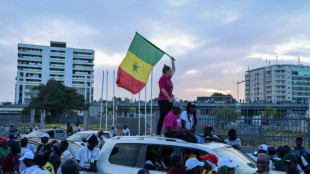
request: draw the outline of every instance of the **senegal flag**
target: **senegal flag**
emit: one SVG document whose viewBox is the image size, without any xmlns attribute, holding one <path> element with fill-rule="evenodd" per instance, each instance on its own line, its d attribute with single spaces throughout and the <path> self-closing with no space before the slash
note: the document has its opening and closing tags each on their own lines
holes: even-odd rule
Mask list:
<svg viewBox="0 0 310 174">
<path fill-rule="evenodd" d="M 163 56 L 164 52 L 151 43 L 143 37 L 137 32 L 130 46 L 126 56 L 119 66 L 117 74 L 117 78 L 116 83 L 118 87 L 121 87 L 129 91 L 134 94 L 139 93 L 145 86 L 148 80 L 149 75 L 151 71 L 156 64 Z"/>
</svg>

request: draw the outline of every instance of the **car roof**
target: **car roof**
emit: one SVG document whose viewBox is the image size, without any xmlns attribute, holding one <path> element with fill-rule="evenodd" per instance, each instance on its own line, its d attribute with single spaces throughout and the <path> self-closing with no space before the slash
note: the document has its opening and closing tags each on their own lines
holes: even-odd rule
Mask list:
<svg viewBox="0 0 310 174">
<path fill-rule="evenodd" d="M 229 147 L 231 146 L 223 143 L 213 142 L 209 142 L 204 144 L 190 143 L 180 139 L 174 138 L 161 137 L 153 136 L 117 136 L 110 139 L 108 140 L 112 141 L 115 140 L 119 142 L 117 143 L 131 143 L 152 144 L 171 145 L 178 145 L 182 146 L 184 145 L 190 147 L 196 147 L 213 149 L 225 147 Z"/>
<path fill-rule="evenodd" d="M 80 131 L 75 133 L 95 133 L 95 134 L 99 132 L 97 131 Z"/>
<path fill-rule="evenodd" d="M 43 132 L 47 131 L 56 130 L 65 130 L 63 129 L 39 129 L 35 131 L 38 131 Z"/>
</svg>

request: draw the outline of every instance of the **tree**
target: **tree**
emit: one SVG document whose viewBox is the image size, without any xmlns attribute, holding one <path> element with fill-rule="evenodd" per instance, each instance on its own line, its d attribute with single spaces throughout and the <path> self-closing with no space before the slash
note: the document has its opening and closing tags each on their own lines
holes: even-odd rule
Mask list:
<svg viewBox="0 0 310 174">
<path fill-rule="evenodd" d="M 41 85 L 33 88 L 37 93 L 36 97 L 32 98 L 31 103 L 25 108 L 24 109 L 24 113 L 31 110 L 32 109 L 41 110 L 45 110 L 51 118 L 51 120 L 58 121 L 59 121 L 61 115 L 66 114 L 70 114 L 74 110 L 87 110 L 89 105 L 85 103 L 84 96 L 80 94 L 77 93 L 75 89 L 68 87 L 64 86 L 61 82 L 50 79 L 46 84 L 46 85 L 41 84 Z"/>
<path fill-rule="evenodd" d="M 272 108 L 269 106 L 265 108 L 264 115 L 265 117 L 276 116 L 277 114 L 277 110 L 273 108 Z"/>
<path fill-rule="evenodd" d="M 230 94 L 225 94 L 218 92 L 214 92 L 211 96 L 211 97 L 218 96 L 230 96 L 232 99 L 232 95 Z"/>
<path fill-rule="evenodd" d="M 126 103 L 130 103 L 130 99 L 126 97 L 124 99 L 125 104 Z"/>
</svg>

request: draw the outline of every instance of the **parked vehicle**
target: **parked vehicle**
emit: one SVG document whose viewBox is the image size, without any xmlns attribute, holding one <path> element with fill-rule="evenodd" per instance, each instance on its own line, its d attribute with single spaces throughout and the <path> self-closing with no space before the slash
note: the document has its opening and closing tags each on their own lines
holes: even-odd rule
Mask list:
<svg viewBox="0 0 310 174">
<path fill-rule="evenodd" d="M 28 138 L 38 138 L 45 133 L 48 133 L 50 137 L 50 138 L 65 139 L 67 138 L 67 135 L 66 130 L 62 129 L 38 129 L 38 130 L 31 132 L 25 136 Z"/>
<path fill-rule="evenodd" d="M 77 144 L 79 144 L 81 146 L 85 146 L 88 139 L 94 134 L 97 136 L 99 143 L 99 145 L 101 148 L 102 144 L 100 144 L 100 141 L 98 137 L 98 131 L 81 131 L 76 133 L 75 133 L 67 138 L 67 140 L 74 142 Z M 106 141 L 107 137 L 110 138 L 111 136 L 110 137 L 110 132 L 106 131 L 104 131 L 104 142 Z"/>
<path fill-rule="evenodd" d="M 160 160 L 161 158 L 167 167 L 171 167 L 170 160 L 172 154 L 181 157 L 182 160 L 186 160 L 186 157 L 190 154 L 195 154 L 197 157 L 209 153 L 215 154 L 218 158 L 227 157 L 231 158 L 233 162 L 239 165 L 236 169 L 236 173 L 242 173 L 244 174 L 256 172 L 256 164 L 248 155 L 226 144 L 210 142 L 212 143 L 200 144 L 190 143 L 177 139 L 160 137 L 142 136 L 122 137 L 118 136 L 107 140 L 100 152 L 97 164 L 98 168 L 98 173 L 102 174 L 123 173 L 136 174 L 140 169 L 144 167 L 146 161 L 150 159 L 151 154 L 154 149 L 158 151 Z M 152 170 L 151 174 L 162 174 L 167 172 L 165 171 L 160 171 Z M 273 171 L 270 173 L 278 173 Z"/>
</svg>

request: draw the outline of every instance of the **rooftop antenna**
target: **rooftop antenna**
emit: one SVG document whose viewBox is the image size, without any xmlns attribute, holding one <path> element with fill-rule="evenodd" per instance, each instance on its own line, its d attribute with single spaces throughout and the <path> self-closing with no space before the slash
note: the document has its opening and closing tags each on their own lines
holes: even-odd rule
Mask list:
<svg viewBox="0 0 310 174">
<path fill-rule="evenodd" d="M 266 60 L 266 67 L 268 65 L 267 61 L 267 57 Z"/>
<path fill-rule="evenodd" d="M 276 64 L 278 60 L 277 61 L 278 56 L 276 56 Z"/>
<path fill-rule="evenodd" d="M 299 55 L 298 57 L 298 64 L 300 65 L 301 64 Z"/>
<path fill-rule="evenodd" d="M 269 61 L 269 67 L 270 65 L 270 59 Z"/>
</svg>

